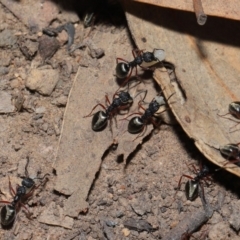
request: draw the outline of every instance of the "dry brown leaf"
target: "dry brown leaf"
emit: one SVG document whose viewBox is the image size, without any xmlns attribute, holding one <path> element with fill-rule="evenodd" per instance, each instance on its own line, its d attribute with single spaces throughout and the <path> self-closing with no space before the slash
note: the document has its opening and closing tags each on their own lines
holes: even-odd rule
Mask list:
<svg viewBox="0 0 240 240">
<path fill-rule="evenodd" d="M 240 8 L 240 2 L 237 0 L 232 0 L 228 1 L 222 0 L 216 1 L 206 0 L 202 0 L 202 4 L 203 6 L 204 12 L 208 15 L 216 16 L 226 18 L 238 20 L 240 20 L 239 10 Z M 171 8 L 179 10 L 188 11 L 193 12 L 193 0 L 186 0 L 182 1 L 174 0 L 169 1 L 165 0 L 133 0 L 136 2 L 140 2 L 154 5 L 162 7 Z"/>
<path fill-rule="evenodd" d="M 135 2 L 124 1 L 129 28 L 136 43 L 139 49 L 146 49 L 161 48 L 166 51 L 166 60 L 174 64 L 176 68 L 176 75 L 186 93 L 186 102 L 181 96 L 175 82 L 171 83 L 168 74 L 161 69 L 156 70 L 154 76 L 157 81 L 164 89 L 164 93 L 166 97 L 175 92 L 177 93 L 171 98 L 171 108 L 178 121 L 189 136 L 194 140 L 196 145 L 205 156 L 221 167 L 224 161 L 219 152 L 219 147 L 229 143 L 235 143 L 239 142 L 239 131 L 232 133 L 228 131 L 235 123 L 231 121 L 220 117 L 216 113 L 222 114 L 227 113 L 229 104 L 233 101 L 239 100 L 240 84 L 240 51 L 238 38 L 239 26 L 238 22 L 217 18 L 211 20 L 204 27 L 198 26 L 187 12 L 182 12 L 169 9 L 160 8 L 150 5 L 145 5 Z M 228 170 L 236 175 L 240 176 L 240 168 L 228 165 Z"/>
</svg>

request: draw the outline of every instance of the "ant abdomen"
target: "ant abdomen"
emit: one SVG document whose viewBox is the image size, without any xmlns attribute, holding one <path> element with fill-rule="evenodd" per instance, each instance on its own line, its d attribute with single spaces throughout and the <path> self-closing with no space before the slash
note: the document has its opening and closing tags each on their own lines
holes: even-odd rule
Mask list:
<svg viewBox="0 0 240 240">
<path fill-rule="evenodd" d="M 234 102 L 233 102 L 229 104 L 229 113 L 231 113 L 234 117 L 239 119 L 240 113 L 240 102 L 238 101 Z"/>
<path fill-rule="evenodd" d="M 233 159 L 239 158 L 240 152 L 239 146 L 236 144 L 228 144 L 226 145 L 225 145 L 221 147 L 220 146 L 220 151 L 223 156 L 224 157 L 228 159 L 230 159 L 235 158 Z"/>
<path fill-rule="evenodd" d="M 107 125 L 108 118 L 105 112 L 101 111 L 96 112 L 93 116 L 92 121 L 92 130 L 95 131 L 100 131 L 104 129 Z"/>
<path fill-rule="evenodd" d="M 194 180 L 190 180 L 186 182 L 185 188 L 185 192 L 187 200 L 193 201 L 198 197 L 199 189 L 199 182 Z"/>
<path fill-rule="evenodd" d="M 129 121 L 128 128 L 128 132 L 132 134 L 136 134 L 142 131 L 142 130 L 144 126 L 144 124 L 141 118 L 139 117 L 135 117 L 133 118 Z"/>
<path fill-rule="evenodd" d="M 1 210 L 1 223 L 3 226 L 7 226 L 9 225 L 15 220 L 16 214 L 15 206 L 9 204 L 4 206 L 3 206 Z"/>
<path fill-rule="evenodd" d="M 126 78 L 128 76 L 130 69 L 130 68 L 129 64 L 122 62 L 121 62 L 117 64 L 116 69 L 116 76 L 121 79 L 124 78 Z"/>
</svg>

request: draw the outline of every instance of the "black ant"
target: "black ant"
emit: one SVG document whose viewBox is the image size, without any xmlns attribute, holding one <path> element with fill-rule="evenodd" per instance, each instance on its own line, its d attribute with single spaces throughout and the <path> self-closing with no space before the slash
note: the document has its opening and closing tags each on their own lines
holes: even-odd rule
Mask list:
<svg viewBox="0 0 240 240">
<path fill-rule="evenodd" d="M 227 144 L 219 148 L 220 152 L 224 158 L 225 158 L 230 161 L 224 164 L 224 166 L 228 164 L 229 163 L 234 163 L 238 165 L 240 164 L 240 149 L 239 147 L 240 143 L 235 144 L 231 143 L 229 144 Z"/>
<path fill-rule="evenodd" d="M 202 189 L 203 197 L 204 199 L 204 189 L 202 183 L 203 180 L 208 186 L 208 184 L 206 181 L 206 179 L 210 181 L 211 181 L 210 176 L 211 175 L 210 172 L 209 168 L 205 165 L 201 165 L 199 170 L 197 170 L 195 166 L 192 164 L 191 164 L 193 167 L 193 172 L 197 175 L 194 177 L 192 177 L 188 175 L 184 174 L 180 177 L 178 184 L 177 190 L 179 190 L 181 186 L 183 176 L 189 179 L 191 179 L 186 182 L 185 187 L 185 192 L 187 200 L 193 201 L 198 197 L 199 193 L 199 184 Z"/>
<path fill-rule="evenodd" d="M 153 52 L 143 52 L 143 50 L 135 49 L 136 50 L 132 50 L 132 55 L 133 53 L 134 60 L 130 62 L 121 58 L 116 58 L 117 63 L 116 70 L 116 76 L 121 79 L 126 78 L 123 84 L 121 85 L 125 85 L 125 84 L 129 79 L 131 77 L 133 68 L 135 68 L 136 74 L 137 77 L 137 66 L 139 66 L 143 69 L 145 70 L 149 70 L 149 67 L 165 59 L 165 54 L 164 50 L 160 49 L 154 49 Z M 123 62 L 119 62 L 119 60 L 121 61 Z"/>
<path fill-rule="evenodd" d="M 221 153 L 225 158 L 230 159 L 240 159 L 240 149 L 239 147 L 240 143 L 236 144 L 228 144 L 223 146 L 219 149 Z"/>
<path fill-rule="evenodd" d="M 106 102 L 110 105 L 106 108 L 103 104 L 99 103 L 93 107 L 92 111 L 87 115 L 83 117 L 89 117 L 93 115 L 92 122 L 92 130 L 95 131 L 99 131 L 103 130 L 106 126 L 107 125 L 107 121 L 112 119 L 116 113 L 120 110 L 125 109 L 131 105 L 133 101 L 133 99 L 128 92 L 120 91 L 121 92 L 113 94 L 113 100 L 111 104 L 110 101 L 107 95 L 105 95 Z M 93 114 L 92 113 L 95 109 L 97 106 L 101 106 L 105 111 L 99 111 Z M 114 97 L 117 96 L 119 97 Z"/>
<path fill-rule="evenodd" d="M 150 103 L 147 109 L 143 108 L 140 103 L 144 101 L 142 100 L 140 100 L 138 106 L 139 104 L 139 108 L 143 109 L 145 112 L 143 113 L 139 112 L 130 114 L 129 116 L 123 119 L 123 120 L 126 119 L 132 115 L 137 114 L 142 115 L 139 117 L 134 117 L 129 121 L 128 128 L 128 132 L 132 134 L 136 134 L 141 132 L 143 131 L 143 135 L 145 131 L 144 131 L 142 130 L 146 129 L 147 124 L 150 122 L 156 127 L 158 127 L 158 124 L 153 120 L 153 116 L 154 117 L 161 106 L 166 105 L 166 103 L 163 97 L 164 96 L 156 96 Z M 168 98 L 169 99 L 174 93 Z M 163 112 L 166 111 L 165 109 Z M 137 139 L 139 136 L 138 134 Z"/>
<path fill-rule="evenodd" d="M 228 110 L 229 112 L 223 115 L 219 115 L 218 113 L 218 116 L 228 119 L 232 121 L 237 122 L 237 125 L 236 123 L 233 127 L 229 128 L 231 129 L 235 127 L 239 124 L 240 124 L 240 122 L 235 121 L 234 119 L 226 118 L 225 116 L 229 114 L 230 114 L 236 118 L 236 119 L 240 119 L 240 102 L 238 101 L 236 101 L 231 103 L 230 102 Z"/>
<path fill-rule="evenodd" d="M 42 178 L 29 178 L 28 174 L 27 167 L 29 163 L 29 157 L 28 157 L 26 166 L 25 167 L 25 173 L 26 177 L 22 180 L 22 185 L 17 185 L 16 189 L 16 193 L 12 186 L 9 177 L 9 185 L 10 191 L 13 196 L 13 200 L 12 202 L 6 201 L 0 201 L 0 203 L 4 203 L 8 205 L 3 206 L 0 213 L 1 220 L 1 224 L 4 226 L 8 226 L 8 225 L 12 224 L 16 217 L 16 215 L 19 211 L 21 207 L 24 207 L 27 211 L 30 217 L 30 213 L 26 206 L 22 203 L 28 199 L 33 194 L 34 190 L 36 190 L 42 183 L 37 186 L 35 184 L 34 179 L 44 179 L 47 174 Z"/>
</svg>

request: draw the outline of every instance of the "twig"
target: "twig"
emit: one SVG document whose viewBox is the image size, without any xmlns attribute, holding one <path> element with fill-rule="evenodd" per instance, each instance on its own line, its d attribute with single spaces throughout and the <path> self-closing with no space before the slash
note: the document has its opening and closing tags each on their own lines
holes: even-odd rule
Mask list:
<svg viewBox="0 0 240 240">
<path fill-rule="evenodd" d="M 197 21 L 199 25 L 204 25 L 206 23 L 207 19 L 207 15 L 204 13 L 201 0 L 193 0 L 193 7 L 196 15 Z"/>
<path fill-rule="evenodd" d="M 187 233 L 191 234 L 192 233 L 194 232 L 212 217 L 213 214 L 216 209 L 214 208 L 210 205 L 205 197 L 203 197 L 203 194 L 200 187 L 199 192 L 203 206 L 203 209 L 201 209 L 189 215 L 186 215 L 184 219 L 172 230 L 161 240 L 181 240 L 183 235 Z"/>
</svg>

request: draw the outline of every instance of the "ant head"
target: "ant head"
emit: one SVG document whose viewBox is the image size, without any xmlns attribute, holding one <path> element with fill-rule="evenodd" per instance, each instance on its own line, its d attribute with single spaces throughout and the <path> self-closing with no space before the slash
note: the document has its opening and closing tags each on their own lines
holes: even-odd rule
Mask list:
<svg viewBox="0 0 240 240">
<path fill-rule="evenodd" d="M 205 174 L 209 173 L 210 170 L 209 169 L 206 165 L 202 165 L 202 167 L 201 171 L 205 173 Z"/>
<path fill-rule="evenodd" d="M 30 178 L 24 178 L 22 181 L 22 186 L 26 187 L 28 189 L 32 188 L 35 184 L 34 180 Z"/>
<path fill-rule="evenodd" d="M 123 91 L 119 93 L 119 97 L 123 103 L 127 104 L 128 103 L 132 103 L 133 101 L 133 99 L 128 92 L 125 92 Z"/>
</svg>

